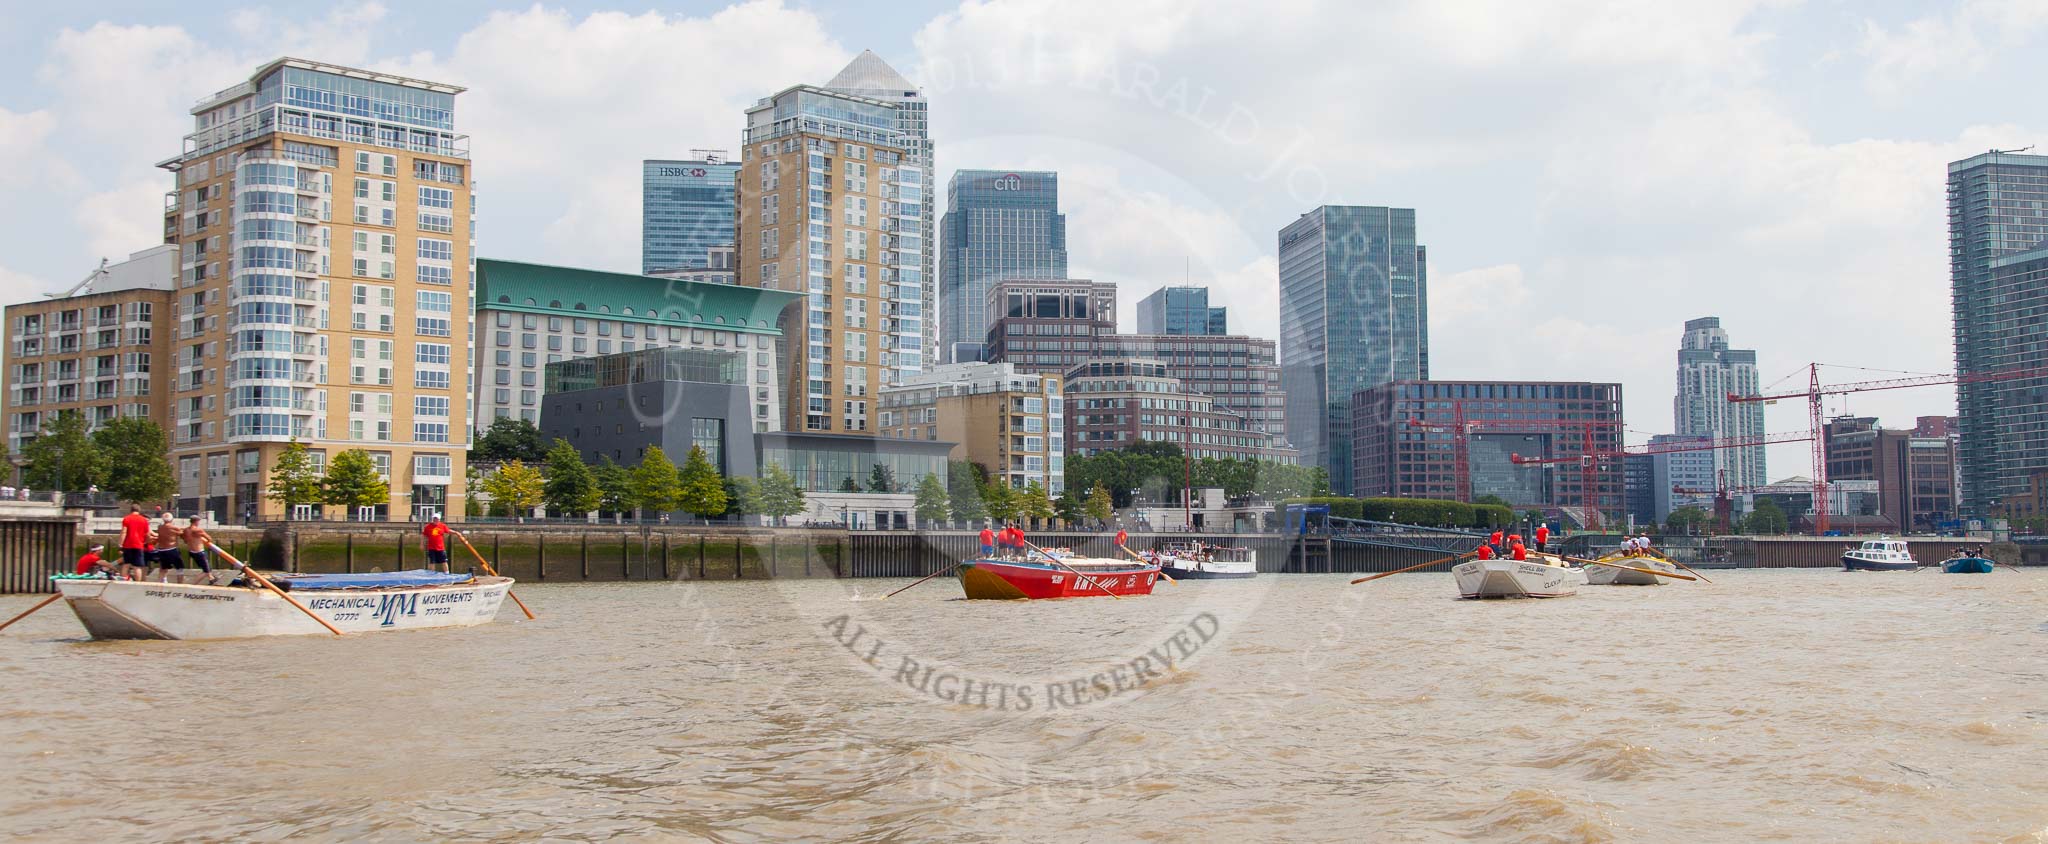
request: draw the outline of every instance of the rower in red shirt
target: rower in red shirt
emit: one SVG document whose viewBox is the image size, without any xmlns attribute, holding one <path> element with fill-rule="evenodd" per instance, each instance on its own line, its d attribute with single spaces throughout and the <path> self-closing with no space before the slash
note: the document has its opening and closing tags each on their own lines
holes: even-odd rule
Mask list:
<svg viewBox="0 0 2048 844">
<path fill-rule="evenodd" d="M 141 581 L 147 573 L 146 551 L 148 547 L 151 531 L 150 520 L 139 512 L 139 506 L 131 505 L 131 512 L 122 519 L 122 531 L 120 543 L 121 557 L 119 575 L 125 579 Z"/>
<path fill-rule="evenodd" d="M 437 514 L 422 529 L 422 544 L 428 559 L 428 570 L 447 572 L 449 568 L 446 539 L 450 529 Z"/>
<path fill-rule="evenodd" d="M 1483 544 L 1476 549 L 1475 554 L 1477 560 L 1488 560 L 1492 559 L 1494 555 L 1492 547 L 1489 545 Z"/>
<path fill-rule="evenodd" d="M 1546 551 L 1547 541 L 1549 535 L 1549 531 L 1546 525 L 1539 525 L 1534 532 L 1536 546 L 1536 550 L 1540 553 Z"/>
<path fill-rule="evenodd" d="M 1518 541 L 1513 544 L 1512 549 L 1512 558 L 1517 561 L 1523 561 L 1527 560 L 1527 547 Z"/>
<path fill-rule="evenodd" d="M 993 556 L 995 549 L 996 537 L 994 531 L 986 527 L 980 531 L 979 536 L 981 548 L 981 555 L 985 558 Z"/>
<path fill-rule="evenodd" d="M 111 576 L 111 572 L 101 557 L 104 545 L 91 545 L 91 549 L 77 561 L 75 573 L 79 575 L 100 574 L 107 574 Z"/>
<path fill-rule="evenodd" d="M 1121 548 L 1127 545 L 1128 534 L 1125 530 L 1119 529 L 1115 536 L 1115 544 Z"/>
</svg>

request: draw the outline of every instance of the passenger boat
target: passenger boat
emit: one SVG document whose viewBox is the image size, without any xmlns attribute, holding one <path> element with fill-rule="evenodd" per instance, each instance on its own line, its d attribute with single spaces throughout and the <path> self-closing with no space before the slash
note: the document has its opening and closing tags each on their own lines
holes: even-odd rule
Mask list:
<svg viewBox="0 0 2048 844">
<path fill-rule="evenodd" d="M 1664 579 L 1647 573 L 1608 566 L 1586 566 L 1585 571 L 1588 585 L 1661 585 Z M 1660 556 L 1630 556 L 1623 554 L 1609 554 L 1599 558 L 1597 562 L 1606 562 L 1675 574 L 1679 571 L 1677 567 Z"/>
<path fill-rule="evenodd" d="M 1976 556 L 1958 556 L 1946 560 L 1941 564 L 1945 573 L 1969 573 L 1984 574 L 1993 573 L 1995 566 L 1995 561 Z"/>
<path fill-rule="evenodd" d="M 1165 574 L 1176 579 L 1244 579 L 1256 576 L 1256 552 L 1249 548 L 1206 545 L 1199 543 L 1172 543 L 1157 551 L 1147 551 L 1141 556 L 1161 566 Z"/>
<path fill-rule="evenodd" d="M 281 635 L 329 634 L 328 630 L 278 595 L 259 586 L 222 586 L 147 582 L 58 575 L 52 582 L 94 639 L 218 639 Z M 414 570 L 371 574 L 272 576 L 272 581 L 315 614 L 345 633 L 472 626 L 492 621 L 514 582 L 509 578 Z"/>
<path fill-rule="evenodd" d="M 1527 560 L 1497 559 L 1467 561 L 1451 568 L 1462 598 L 1539 598 L 1562 597 L 1576 594 L 1578 587 L 1587 583 L 1587 572 L 1548 555 L 1531 555 Z"/>
<path fill-rule="evenodd" d="M 1845 570 L 1856 571 L 1912 571 L 1920 568 L 1920 563 L 1911 556 L 1904 541 L 1881 538 L 1862 542 L 1859 548 L 1845 552 L 1840 558 Z"/>
<path fill-rule="evenodd" d="M 1146 595 L 1152 592 L 1160 570 L 1158 565 L 1128 560 L 1076 557 L 1056 551 L 1050 554 L 1035 552 L 1025 558 L 984 558 L 965 561 L 958 565 L 957 572 L 966 597 L 970 599 L 1028 599 Z M 1053 562 L 1053 555 L 1065 563 L 1064 567 Z"/>
</svg>

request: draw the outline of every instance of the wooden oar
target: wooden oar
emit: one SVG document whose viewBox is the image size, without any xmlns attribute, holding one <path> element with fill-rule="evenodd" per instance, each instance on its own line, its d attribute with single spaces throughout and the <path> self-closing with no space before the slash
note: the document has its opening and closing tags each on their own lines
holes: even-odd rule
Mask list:
<svg viewBox="0 0 2048 844">
<path fill-rule="evenodd" d="M 456 536 L 471 552 L 483 567 L 487 575 L 494 577 L 498 576 L 494 568 L 474 547 L 462 533 L 451 528 L 450 533 Z M 529 620 L 534 620 L 535 616 L 508 586 L 507 594 L 519 607 Z"/>
<path fill-rule="evenodd" d="M 1476 552 L 1467 552 L 1467 553 L 1430 561 L 1425 563 L 1396 570 L 1355 579 L 1349 582 L 1353 585 L 1397 574 L 1450 562 L 1455 562 Z"/>
<path fill-rule="evenodd" d="M 1687 575 L 1663 572 L 1652 569 L 1630 566 L 1585 559 L 1566 557 L 1560 557 L 1566 560 L 1583 564 L 1596 565 L 1634 571 L 1651 575 L 1695 582 L 1698 578 Z"/>
<path fill-rule="evenodd" d="M 1664 556 L 1660 554 L 1655 559 L 1669 563 L 1683 569 L 1687 572 L 1695 576 L 1701 581 L 1711 584 L 1712 582 L 1706 576 L 1675 559 Z"/>
<path fill-rule="evenodd" d="M 1138 562 L 1148 565 L 1154 565 L 1153 561 L 1149 561 L 1122 545 L 1119 545 L 1118 548 Z M 1161 577 L 1171 584 L 1177 585 L 1177 580 L 1164 573 L 1165 567 L 1163 563 L 1159 563 Z"/>
<path fill-rule="evenodd" d="M 880 599 L 886 599 L 923 583 L 956 566 L 952 565 L 947 565 L 940 568 L 913 583 L 885 595 Z"/>
<path fill-rule="evenodd" d="M 240 569 L 245 576 L 253 579 L 266 588 L 301 611 L 337 636 L 345 635 L 339 629 L 279 588 L 268 579 L 234 557 L 216 544 L 208 541 L 208 546 L 218 555 Z"/>
<path fill-rule="evenodd" d="M 1120 600 L 1120 597 L 1096 581 L 1027 540 L 1021 540 L 1023 544 L 1047 558 L 1048 560 L 1074 574 L 1091 585 L 1103 591 L 1114 599 Z"/>
<path fill-rule="evenodd" d="M 8 627 L 61 598 L 63 594 L 59 593 L 53 595 L 4 623 L 0 623 L 0 631 Z"/>
</svg>

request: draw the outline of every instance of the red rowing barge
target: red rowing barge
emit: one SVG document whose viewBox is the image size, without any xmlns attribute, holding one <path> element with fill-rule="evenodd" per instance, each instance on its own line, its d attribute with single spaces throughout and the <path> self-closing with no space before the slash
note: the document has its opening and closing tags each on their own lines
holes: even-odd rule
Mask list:
<svg viewBox="0 0 2048 844">
<path fill-rule="evenodd" d="M 1159 575 L 1158 566 L 1106 559 L 1068 558 L 1062 559 L 1074 572 L 1034 554 L 1031 560 L 999 559 L 980 559 L 965 561 L 958 565 L 958 576 L 968 599 L 1031 599 L 1150 594 Z"/>
</svg>

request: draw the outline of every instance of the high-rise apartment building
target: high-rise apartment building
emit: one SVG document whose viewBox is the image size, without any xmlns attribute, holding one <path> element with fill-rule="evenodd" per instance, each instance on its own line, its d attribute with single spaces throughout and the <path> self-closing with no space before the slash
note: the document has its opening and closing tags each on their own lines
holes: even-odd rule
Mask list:
<svg viewBox="0 0 2048 844">
<path fill-rule="evenodd" d="M 209 510 L 227 519 L 283 515 L 262 492 L 276 457 L 291 440 L 307 445 L 317 465 L 344 449 L 364 449 L 390 484 L 390 499 L 374 509 L 376 517 L 406 519 L 444 511 L 458 518 L 470 413 L 471 259 L 474 231 L 467 137 L 455 132 L 454 101 L 461 87 L 286 57 L 264 65 L 247 80 L 198 102 L 180 153 L 159 165 L 175 174 L 176 190 L 167 196 L 166 239 L 180 248 L 179 279 L 171 319 L 156 330 L 172 334 L 169 426 L 180 510 Z"/>
<path fill-rule="evenodd" d="M 913 279 L 906 273 L 902 283 L 917 288 L 924 322 L 920 362 L 908 368 L 915 372 L 921 365 L 938 362 L 938 332 L 934 322 L 940 311 L 935 268 L 935 230 L 936 212 L 935 148 L 929 132 L 928 104 L 921 91 L 870 50 L 865 50 L 823 86 L 829 90 L 890 104 L 895 114 L 895 126 L 909 155 L 899 170 L 914 170 L 914 177 L 899 174 L 895 202 L 915 209 L 917 213 L 903 216 L 895 238 L 906 270 L 916 272 Z"/>
<path fill-rule="evenodd" d="M 992 317 L 986 313 L 987 291 L 994 282 L 1011 279 L 1065 279 L 1067 262 L 1064 216 L 1058 209 L 1058 174 L 1044 171 L 959 170 L 947 183 L 947 210 L 940 225 L 940 347 L 949 362 L 979 360 Z"/>
<path fill-rule="evenodd" d="M 991 288 L 989 308 L 993 319 L 987 349 L 988 360 L 1013 364 L 1026 372 L 1065 375 L 1081 364 L 1095 360 L 1140 359 L 1161 362 L 1180 384 L 1211 397 L 1217 411 L 1237 414 L 1251 430 L 1269 434 L 1284 444 L 1288 430 L 1274 341 L 1257 337 L 1222 335 L 1116 334 L 1114 284 L 1075 280 L 1003 281 Z"/>
<path fill-rule="evenodd" d="M 1137 302 L 1137 331 L 1141 334 L 1188 335 L 1228 335 L 1226 308 L 1209 306 L 1209 289 L 1195 286 L 1165 286 Z"/>
<path fill-rule="evenodd" d="M 1281 229 L 1278 235 L 1280 355 L 1291 442 L 1302 452 L 1302 463 L 1327 467 L 1336 494 L 1350 494 L 1353 475 L 1350 435 L 1352 396 L 1361 390 L 1404 380 L 1425 380 L 1429 378 L 1426 249 L 1418 243 L 1414 209 L 1355 206 L 1321 206 Z"/>
<path fill-rule="evenodd" d="M 1060 377 L 1027 373 L 1011 365 L 969 362 L 937 366 L 884 390 L 880 415 L 884 436 L 902 439 L 953 442 L 952 459 L 978 463 L 1011 488 L 1022 489 L 1034 482 L 1054 497 L 1064 493 L 1065 418 Z"/>
<path fill-rule="evenodd" d="M 1287 464 L 1298 463 L 1298 454 L 1275 435 L 1254 429 L 1242 415 L 1224 409 L 1214 396 L 1195 389 L 1172 375 L 1172 369 L 1161 360 L 1138 358 L 1084 360 L 1066 374 L 1068 400 L 1066 434 L 1068 451 L 1075 456 L 1095 455 L 1109 450 L 1128 448 L 1142 441 L 1174 443 L 1192 458 L 1248 460 Z"/>
<path fill-rule="evenodd" d="M 92 429 L 120 416 L 165 420 L 168 416 L 171 333 L 167 327 L 178 273 L 178 247 L 164 244 L 137 252 L 121 263 L 105 264 L 61 295 L 8 306 L 4 313 L 9 352 L 0 391 L 6 404 L 7 453 L 16 454 L 62 412 L 78 412 Z"/>
<path fill-rule="evenodd" d="M 735 180 L 739 165 L 728 162 L 724 151 L 696 150 L 690 160 L 643 160 L 642 274 L 713 269 L 713 251 L 735 243 Z"/>
<path fill-rule="evenodd" d="M 780 324 L 785 340 L 784 430 L 874 436 L 872 408 L 882 386 L 923 370 L 929 341 L 930 279 L 927 244 L 930 142 L 922 136 L 922 99 L 891 70 L 900 100 L 886 100 L 804 84 L 785 89 L 750 108 L 737 191 L 740 213 L 737 271 L 739 284 L 802 293 L 803 303 L 785 311 Z M 834 81 L 880 83 L 886 66 L 866 52 Z M 914 111 L 918 135 L 904 129 Z"/>
<path fill-rule="evenodd" d="M 1967 376 L 2048 366 L 2048 350 L 2039 341 L 2034 321 L 2048 302 L 2048 156 L 1989 152 L 1949 164 L 1948 179 L 1952 299 L 1957 374 Z M 1965 381 L 1958 384 L 1962 512 L 1976 516 L 1996 515 L 2003 502 L 2028 490 L 2030 475 L 2048 468 L 2048 409 L 2037 398 L 2048 385 L 2048 378 Z"/>
<path fill-rule="evenodd" d="M 1734 403 L 1727 400 L 1728 395 L 1758 395 L 1759 383 L 1755 351 L 1730 349 L 1728 335 L 1715 316 L 1686 321 L 1677 360 L 1676 392 L 1673 405 L 1675 433 L 1681 436 L 1706 436 L 1721 439 L 1760 439 L 1764 436 L 1763 405 L 1756 402 Z M 1735 488 L 1760 486 L 1767 483 L 1764 446 L 1713 449 L 1716 478 Z"/>
</svg>

